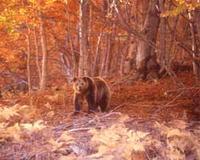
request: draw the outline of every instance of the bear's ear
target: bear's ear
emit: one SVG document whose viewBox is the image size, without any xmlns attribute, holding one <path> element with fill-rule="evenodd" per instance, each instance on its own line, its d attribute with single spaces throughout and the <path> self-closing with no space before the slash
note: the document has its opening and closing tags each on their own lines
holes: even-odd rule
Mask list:
<svg viewBox="0 0 200 160">
<path fill-rule="evenodd" d="M 86 83 L 88 81 L 88 77 L 84 77 L 82 78 Z"/>
<path fill-rule="evenodd" d="M 77 77 L 75 77 L 70 81 L 72 82 L 76 82 L 77 81 Z"/>
</svg>

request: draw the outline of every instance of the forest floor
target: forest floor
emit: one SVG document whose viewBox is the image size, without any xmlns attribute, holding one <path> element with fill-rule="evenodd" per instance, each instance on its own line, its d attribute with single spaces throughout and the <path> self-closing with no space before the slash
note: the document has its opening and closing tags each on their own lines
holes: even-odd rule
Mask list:
<svg viewBox="0 0 200 160">
<path fill-rule="evenodd" d="M 33 93 L 30 98 L 28 95 L 11 95 L 0 100 L 0 160 L 27 159 L 34 159 L 38 160 L 45 159 L 67 159 L 94 160 L 99 159 L 104 160 L 121 160 L 132 159 L 136 160 L 151 159 L 192 159 L 200 159 L 200 86 L 195 85 L 195 81 L 191 73 L 180 73 L 175 81 L 170 77 L 166 77 L 157 81 L 135 81 L 131 83 L 121 82 L 120 80 L 116 81 L 113 79 L 107 80 L 111 89 L 112 95 L 110 111 L 106 113 L 86 114 L 87 107 L 83 107 L 83 112 L 76 116 L 72 116 L 73 108 L 73 91 L 71 86 L 67 85 L 51 87 L 48 91 L 41 93 Z"/>
</svg>

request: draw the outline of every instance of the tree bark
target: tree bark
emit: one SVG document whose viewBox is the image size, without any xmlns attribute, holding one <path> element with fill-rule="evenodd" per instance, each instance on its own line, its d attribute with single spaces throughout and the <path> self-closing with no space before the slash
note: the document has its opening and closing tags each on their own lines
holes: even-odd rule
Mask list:
<svg viewBox="0 0 200 160">
<path fill-rule="evenodd" d="M 130 37 L 129 40 L 128 54 L 126 58 L 125 65 L 124 69 L 125 73 L 126 74 L 133 70 L 134 68 L 134 64 L 133 66 L 135 59 L 134 53 L 135 51 L 137 42 L 135 41 L 133 37 Z"/>
<path fill-rule="evenodd" d="M 39 53 L 38 40 L 36 28 L 35 26 L 34 31 L 34 36 L 35 50 L 36 59 L 35 60 L 38 73 L 39 81 L 40 83 L 41 79 L 41 70 L 39 62 Z"/>
<path fill-rule="evenodd" d="M 109 44 L 110 44 L 109 40 L 110 40 L 109 36 L 111 35 L 106 35 L 105 39 L 106 43 L 105 41 L 106 45 L 106 47 L 104 47 L 104 50 L 102 55 L 102 59 L 100 72 L 100 76 L 103 76 L 105 73 L 106 65 L 108 54 L 108 48 L 110 48 Z"/>
<path fill-rule="evenodd" d="M 99 53 L 100 45 L 103 33 L 101 32 L 99 36 L 98 37 L 96 49 L 94 63 L 93 70 L 92 74 L 94 75 L 92 76 L 98 76 L 99 74 L 99 67 L 100 57 Z"/>
<path fill-rule="evenodd" d="M 106 56 L 107 54 L 105 65 L 105 73 L 104 71 L 105 76 L 107 76 L 109 72 L 111 63 L 111 59 L 112 53 L 111 52 L 112 48 L 111 50 L 112 46 L 112 42 L 113 44 L 112 39 L 112 35 L 111 33 L 108 37 L 107 49 L 106 53 L 107 52 Z"/>
<path fill-rule="evenodd" d="M 30 47 L 31 42 L 30 33 L 31 35 L 30 29 L 28 26 L 27 40 L 27 72 L 28 86 L 28 92 L 30 96 L 31 92 L 31 75 L 30 64 L 31 50 L 31 45 Z"/>
<path fill-rule="evenodd" d="M 79 67 L 79 76 L 82 76 L 87 75 L 88 70 L 87 66 L 88 54 L 88 34 L 89 18 L 89 0 L 80 0 L 80 19 L 79 30 L 80 46 L 80 50 Z"/>
<path fill-rule="evenodd" d="M 149 43 L 145 42 L 147 41 L 152 43 L 154 44 L 156 43 L 157 35 L 158 30 L 160 21 L 159 12 L 158 10 L 159 0 L 151 0 L 150 2 L 149 0 L 149 5 L 143 28 L 142 33 L 146 41 L 145 41 L 139 40 L 139 42 L 137 50 L 136 61 L 136 65 L 138 76 L 138 78 L 145 79 L 147 78 L 147 75 L 150 71 L 155 70 L 156 75 L 159 72 L 157 71 L 158 65 L 156 59 L 155 48 Z"/>
<path fill-rule="evenodd" d="M 40 13 L 39 17 L 40 23 L 40 35 L 41 41 L 42 57 L 42 64 L 41 77 L 40 86 L 40 90 L 45 90 L 47 81 L 47 51 L 46 40 L 44 27 L 44 23 L 42 18 L 42 14 Z"/>
<path fill-rule="evenodd" d="M 163 68 L 166 64 L 166 60 L 167 62 L 166 57 L 167 59 L 166 54 L 166 18 L 164 17 L 162 17 L 160 21 L 160 63 Z M 165 0 L 160 0 L 160 6 L 161 12 L 165 13 L 164 12 L 165 10 L 164 8 Z"/>
<path fill-rule="evenodd" d="M 194 14 L 193 16 L 192 14 L 189 10 L 188 14 L 190 22 L 190 26 L 192 39 L 192 47 L 193 55 L 192 53 L 193 59 L 193 72 L 197 79 L 199 79 L 200 77 L 200 65 L 198 61 L 195 61 L 195 59 L 198 55 L 198 33 L 197 28 L 194 17 L 195 17 L 195 14 L 196 14 L 194 10 L 193 14 Z"/>
</svg>

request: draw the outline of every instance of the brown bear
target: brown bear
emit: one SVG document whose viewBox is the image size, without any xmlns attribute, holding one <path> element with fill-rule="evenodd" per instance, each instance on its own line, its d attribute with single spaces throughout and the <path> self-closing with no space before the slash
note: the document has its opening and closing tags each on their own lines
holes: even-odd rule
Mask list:
<svg viewBox="0 0 200 160">
<path fill-rule="evenodd" d="M 106 111 L 109 106 L 111 94 L 110 96 L 110 90 L 107 83 L 101 78 L 99 77 L 81 77 L 79 78 L 74 78 L 73 81 L 74 96 L 74 100 L 75 112 L 73 113 L 78 113 L 80 110 L 84 99 L 86 99 L 86 100 L 88 104 L 88 113 L 93 112 L 98 110 L 98 106 L 100 106 L 101 111 L 104 112 Z"/>
</svg>

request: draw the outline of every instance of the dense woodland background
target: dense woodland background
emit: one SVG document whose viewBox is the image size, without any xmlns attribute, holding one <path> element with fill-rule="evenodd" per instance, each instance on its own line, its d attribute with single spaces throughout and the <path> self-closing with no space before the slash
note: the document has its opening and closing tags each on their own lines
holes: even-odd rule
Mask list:
<svg viewBox="0 0 200 160">
<path fill-rule="evenodd" d="M 90 160 L 172 160 L 200 160 L 200 43 L 200 0 L 194 0 L 8 0 L 0 0 L 0 159 L 11 160 L 15 159 Z M 76 117 L 71 116 L 74 110 L 73 101 L 72 78 L 78 76 L 99 76 L 104 78 L 110 87 L 112 95 L 109 112 L 103 113 L 86 114 L 87 104 L 83 104 L 83 111 Z"/>
<path fill-rule="evenodd" d="M 101 0 L 97 1 L 93 0 L 72 1 L 42 0 L 38 1 L 32 0 L 28 1 L 24 0 L 15 1 L 2 1 L 0 8 L 1 12 L 0 18 L 1 36 L 1 69 L 0 73 L 2 78 L 7 82 L 14 83 L 20 79 L 27 80 L 31 91 L 32 87 L 45 88 L 51 79 L 64 79 L 64 76 L 68 81 L 74 76 L 82 76 L 80 75 L 111 77 L 120 75 L 122 77 L 127 74 L 137 73 L 136 78 L 144 79 L 151 78 L 160 78 L 165 72 L 169 75 L 174 76 L 174 72 L 184 66 L 184 67 L 193 69 L 194 76 L 199 77 L 199 36 L 200 14 L 198 9 L 199 5 L 199 1 L 171 1 L 157 0 L 153 1 L 143 0 L 139 1 L 135 0 L 132 1 L 128 0 L 117 1 Z"/>
</svg>

